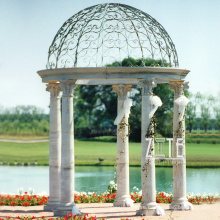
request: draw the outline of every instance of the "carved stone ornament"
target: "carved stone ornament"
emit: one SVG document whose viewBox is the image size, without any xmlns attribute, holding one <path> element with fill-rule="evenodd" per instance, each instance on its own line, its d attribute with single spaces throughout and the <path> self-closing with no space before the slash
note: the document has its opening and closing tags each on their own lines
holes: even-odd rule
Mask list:
<svg viewBox="0 0 220 220">
<path fill-rule="evenodd" d="M 188 90 L 189 88 L 189 82 L 184 82 L 183 84 L 183 88 L 184 90 Z"/>
<path fill-rule="evenodd" d="M 132 89 L 132 85 L 130 84 L 123 85 L 122 83 L 122 85 L 118 84 L 119 85 L 113 85 L 113 92 L 117 93 L 119 98 L 125 98 L 127 97 L 127 93 L 131 91 Z"/>
<path fill-rule="evenodd" d="M 174 94 L 175 96 L 179 96 L 184 95 L 184 90 L 189 88 L 188 84 L 190 83 L 188 82 L 170 82 L 170 84 L 169 88 L 172 90 L 174 90 Z"/>
<path fill-rule="evenodd" d="M 152 94 L 152 90 L 155 86 L 156 88 L 157 83 L 156 85 L 155 79 L 150 79 L 148 80 L 143 80 L 139 81 L 138 86 L 142 88 L 142 94 Z"/>
<path fill-rule="evenodd" d="M 50 93 L 51 98 L 59 98 L 59 95 L 61 90 L 58 83 L 50 83 L 45 86 L 47 86 L 46 91 L 49 91 Z"/>
<path fill-rule="evenodd" d="M 72 96 L 73 94 L 73 89 L 75 89 L 77 85 L 76 84 L 76 80 L 64 80 L 66 81 L 61 81 L 60 84 L 60 88 L 62 92 L 63 90 L 63 96 Z"/>
</svg>

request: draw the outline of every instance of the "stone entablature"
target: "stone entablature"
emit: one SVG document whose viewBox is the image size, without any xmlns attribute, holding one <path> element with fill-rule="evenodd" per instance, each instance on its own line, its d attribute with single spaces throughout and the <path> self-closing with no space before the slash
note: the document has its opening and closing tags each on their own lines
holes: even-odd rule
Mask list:
<svg viewBox="0 0 220 220">
<path fill-rule="evenodd" d="M 125 84 L 137 84 L 139 80 L 150 79 L 154 78 L 158 83 L 169 83 L 170 80 L 184 80 L 187 75 L 190 71 L 185 69 L 174 68 L 164 67 L 120 67 L 122 68 L 110 67 L 103 68 L 78 68 L 56 69 L 51 69 L 38 71 L 38 73 L 41 77 L 43 82 L 52 83 L 70 79 L 77 80 L 76 84 L 80 84 L 85 85 L 90 83 L 86 80 L 92 81 L 93 85 L 106 84 L 111 84 L 111 85 L 120 83 Z"/>
</svg>

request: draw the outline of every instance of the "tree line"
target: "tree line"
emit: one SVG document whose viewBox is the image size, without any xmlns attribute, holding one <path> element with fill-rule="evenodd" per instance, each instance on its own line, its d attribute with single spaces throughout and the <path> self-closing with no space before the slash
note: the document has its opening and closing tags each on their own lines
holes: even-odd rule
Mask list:
<svg viewBox="0 0 220 220">
<path fill-rule="evenodd" d="M 75 132 L 75 137 L 87 137 L 107 135 L 117 135 L 116 127 L 113 123 L 117 115 L 117 94 L 114 93 L 111 86 L 78 86 L 74 94 L 74 110 Z M 19 106 L 9 109 L 0 108 L 0 135 L 49 135 L 49 115 L 44 113 L 43 110 L 34 106 Z M 206 132 L 211 129 L 220 130 L 220 109 L 219 100 L 212 96 L 206 96 L 199 93 L 192 95 L 194 94 L 187 93 L 188 97 L 191 101 L 188 105 L 185 112 L 186 128 L 191 133 L 192 130 L 203 130 Z M 157 110 L 156 114 L 157 127 L 155 131 L 165 137 L 172 137 L 173 103 L 173 93 L 166 84 L 162 84 L 154 88 L 154 93 L 162 99 L 163 105 Z M 134 87 L 130 97 L 133 101 L 133 105 L 131 108 L 131 112 L 129 120 L 130 128 L 130 140 L 136 142 L 140 141 L 141 133 L 141 89 L 137 87 Z"/>
<path fill-rule="evenodd" d="M 44 111 L 38 107 L 29 105 L 29 106 L 20 105 L 13 108 L 8 109 L 0 108 L 0 134 L 3 135 L 48 135 L 49 131 L 49 116 L 48 114 L 44 114 Z"/>
<path fill-rule="evenodd" d="M 207 130 L 220 130 L 220 97 L 215 97 L 211 95 L 203 94 L 199 92 L 195 93 L 197 94 L 188 93 L 188 98 L 190 99 L 190 103 L 187 105 L 185 117 L 186 117 L 187 128 L 190 134 L 192 130 L 204 130 L 206 134 Z"/>
</svg>

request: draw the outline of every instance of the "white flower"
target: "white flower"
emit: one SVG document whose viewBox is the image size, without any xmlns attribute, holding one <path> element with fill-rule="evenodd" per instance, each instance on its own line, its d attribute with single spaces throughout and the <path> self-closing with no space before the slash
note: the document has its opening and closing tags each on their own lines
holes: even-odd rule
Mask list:
<svg viewBox="0 0 220 220">
<path fill-rule="evenodd" d="M 134 185 L 133 189 L 136 193 L 139 189 L 135 186 Z"/>
<path fill-rule="evenodd" d="M 113 179 L 111 182 L 110 180 L 110 185 L 114 185 L 115 183 Z"/>
<path fill-rule="evenodd" d="M 24 190 L 23 188 L 20 188 L 18 191 L 21 196 Z"/>
<path fill-rule="evenodd" d="M 42 192 L 37 194 L 37 195 L 42 196 L 48 196 L 48 193 L 44 191 Z"/>
<path fill-rule="evenodd" d="M 140 196 L 142 195 L 142 190 L 141 190 L 137 193 L 139 197 Z"/>
<path fill-rule="evenodd" d="M 30 187 L 29 190 L 30 195 L 33 195 L 34 190 Z"/>
</svg>

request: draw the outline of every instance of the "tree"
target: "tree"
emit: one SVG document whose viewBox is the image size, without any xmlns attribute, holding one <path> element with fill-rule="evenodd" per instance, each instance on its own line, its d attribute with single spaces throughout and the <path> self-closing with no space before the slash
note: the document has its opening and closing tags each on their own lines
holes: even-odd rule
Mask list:
<svg viewBox="0 0 220 220">
<path fill-rule="evenodd" d="M 210 117 L 209 107 L 204 105 L 203 103 L 201 106 L 201 119 L 202 119 L 201 121 L 204 127 L 205 133 L 207 132 L 207 128 L 209 123 Z"/>
<path fill-rule="evenodd" d="M 161 107 L 158 108 L 155 114 L 157 123 L 157 130 L 162 136 L 167 137 L 172 137 L 173 125 L 172 121 L 173 117 L 173 104 L 174 96 L 173 91 L 169 89 L 169 85 L 167 84 L 159 84 L 158 86 L 153 89 L 153 93 L 159 97 L 161 98 L 162 103 L 163 103 Z"/>
<path fill-rule="evenodd" d="M 194 105 L 191 102 L 187 105 L 185 113 L 186 122 L 189 128 L 189 132 L 191 136 L 192 129 L 194 124 L 195 124 L 196 120 L 195 121 L 196 117 L 196 106 Z"/>
<path fill-rule="evenodd" d="M 192 129 L 194 124 L 195 124 L 196 120 L 196 106 L 197 105 L 193 104 L 193 98 L 196 97 L 192 95 L 194 94 L 192 94 L 188 92 L 187 92 L 186 96 L 190 99 L 190 101 L 188 105 L 187 104 L 185 112 L 186 124 L 187 124 L 189 128 L 189 132 L 191 136 Z"/>
<path fill-rule="evenodd" d="M 216 106 L 212 109 L 214 109 L 215 118 L 216 120 L 216 124 L 219 130 L 220 130 L 220 107 Z"/>
<path fill-rule="evenodd" d="M 101 85 L 95 86 L 87 85 L 85 86 L 79 86 L 74 93 L 75 100 L 74 101 L 74 111 L 75 125 L 82 127 L 93 127 L 112 126 L 115 118 L 117 114 L 117 96 L 112 90 L 112 86 L 105 85 L 105 86 Z"/>
<path fill-rule="evenodd" d="M 212 95 L 206 96 L 208 95 L 202 95 L 201 93 L 197 92 L 195 96 L 195 101 L 197 105 L 198 109 L 198 112 L 200 116 L 201 120 L 201 124 L 202 124 L 205 131 L 206 132 L 207 132 L 208 126 L 210 123 L 211 116 L 211 112 L 213 105 L 215 101 L 215 99 Z"/>
<path fill-rule="evenodd" d="M 83 117 L 85 122 L 87 122 L 88 126 L 91 126 L 93 119 L 94 118 L 92 118 L 96 109 L 98 105 L 97 95 L 98 87 L 96 86 L 82 85 L 76 89 L 75 94 L 74 92 L 75 98 L 77 100 L 75 103 L 75 119 L 78 120 L 79 120 L 80 116 L 81 118 Z"/>
</svg>

